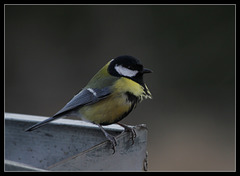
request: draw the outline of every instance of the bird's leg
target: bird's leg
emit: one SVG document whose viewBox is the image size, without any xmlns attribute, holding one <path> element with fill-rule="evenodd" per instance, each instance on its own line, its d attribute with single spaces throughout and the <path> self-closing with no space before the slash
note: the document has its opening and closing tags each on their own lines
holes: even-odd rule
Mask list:
<svg viewBox="0 0 240 176">
<path fill-rule="evenodd" d="M 105 136 L 110 142 L 112 146 L 113 151 L 113 155 L 115 152 L 115 147 L 117 144 L 115 137 L 107 133 L 101 125 L 97 124 L 101 130 L 103 132 Z"/>
<path fill-rule="evenodd" d="M 131 136 L 132 142 L 132 146 L 134 143 L 134 138 L 136 138 L 136 131 L 132 128 L 134 127 L 130 127 L 124 124 L 118 122 L 117 124 L 123 127 L 125 131 L 126 131 L 130 132 L 132 137 Z"/>
</svg>

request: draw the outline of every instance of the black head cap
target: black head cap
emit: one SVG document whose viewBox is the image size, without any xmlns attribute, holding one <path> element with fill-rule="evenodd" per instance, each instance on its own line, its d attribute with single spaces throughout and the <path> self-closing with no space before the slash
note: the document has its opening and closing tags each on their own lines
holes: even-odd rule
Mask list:
<svg viewBox="0 0 240 176">
<path fill-rule="evenodd" d="M 143 80 L 142 75 L 145 73 L 151 73 L 152 71 L 143 67 L 139 60 L 131 56 L 127 55 L 122 55 L 124 56 L 120 56 L 112 60 L 108 68 L 108 72 L 113 76 L 122 77 L 127 77 L 141 84 L 143 83 Z"/>
</svg>

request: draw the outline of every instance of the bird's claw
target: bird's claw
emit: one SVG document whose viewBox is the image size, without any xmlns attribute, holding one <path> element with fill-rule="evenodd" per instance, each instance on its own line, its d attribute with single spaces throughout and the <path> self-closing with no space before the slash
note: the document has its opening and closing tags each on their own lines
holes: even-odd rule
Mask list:
<svg viewBox="0 0 240 176">
<path fill-rule="evenodd" d="M 107 137 L 112 146 L 113 152 L 112 154 L 114 154 L 116 150 L 117 142 L 115 137 L 109 134 L 105 137 Z"/>
<path fill-rule="evenodd" d="M 115 137 L 109 134 L 104 130 L 102 126 L 98 124 L 99 127 L 102 131 L 107 139 L 108 139 L 112 146 L 113 151 L 113 155 L 115 153 L 116 149 L 117 142 Z"/>
<path fill-rule="evenodd" d="M 132 146 L 134 143 L 134 138 L 136 138 L 136 132 L 133 127 L 130 127 L 124 124 L 118 123 L 118 124 L 124 128 L 124 131 L 132 133 L 131 134 Z"/>
</svg>

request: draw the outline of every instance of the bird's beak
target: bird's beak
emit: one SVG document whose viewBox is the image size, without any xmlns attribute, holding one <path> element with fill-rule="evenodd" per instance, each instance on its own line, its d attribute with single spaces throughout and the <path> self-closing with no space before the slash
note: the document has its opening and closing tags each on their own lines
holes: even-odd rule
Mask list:
<svg viewBox="0 0 240 176">
<path fill-rule="evenodd" d="M 145 68 L 143 70 L 143 74 L 148 73 L 152 73 L 153 71 L 149 69 Z"/>
</svg>

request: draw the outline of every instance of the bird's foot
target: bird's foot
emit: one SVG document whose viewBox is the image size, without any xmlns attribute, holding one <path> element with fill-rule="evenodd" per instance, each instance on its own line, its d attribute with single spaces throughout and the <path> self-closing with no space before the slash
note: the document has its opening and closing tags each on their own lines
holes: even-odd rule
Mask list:
<svg viewBox="0 0 240 176">
<path fill-rule="evenodd" d="M 100 125 L 98 125 L 99 127 L 102 131 L 107 139 L 108 139 L 112 146 L 113 152 L 112 154 L 114 154 L 116 150 L 117 142 L 115 137 L 106 132 L 102 126 Z"/>
<path fill-rule="evenodd" d="M 112 155 L 113 154 L 115 153 L 117 144 L 116 139 L 115 137 L 107 133 L 107 135 L 105 135 L 107 139 L 108 139 L 112 146 L 113 151 Z"/>
<path fill-rule="evenodd" d="M 125 129 L 123 130 L 131 133 L 132 146 L 134 143 L 134 138 L 136 138 L 136 132 L 133 127 L 130 127 L 126 125 L 121 123 L 116 123 L 119 125 L 123 127 Z"/>
</svg>

